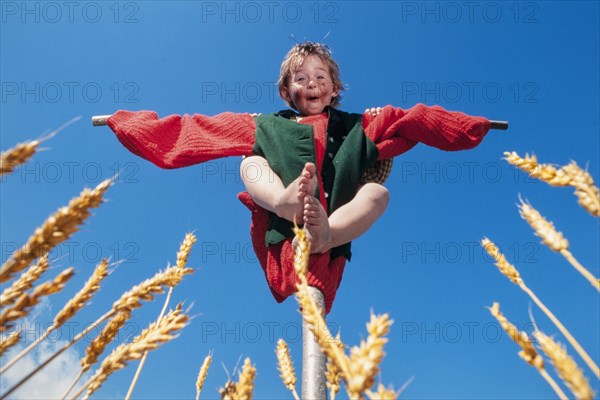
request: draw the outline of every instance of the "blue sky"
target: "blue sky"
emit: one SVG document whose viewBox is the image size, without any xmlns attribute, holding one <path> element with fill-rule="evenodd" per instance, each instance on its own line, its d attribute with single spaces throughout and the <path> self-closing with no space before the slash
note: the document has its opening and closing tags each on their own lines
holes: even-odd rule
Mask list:
<svg viewBox="0 0 600 400">
<path fill-rule="evenodd" d="M 295 40 L 323 41 L 331 46 L 347 87 L 341 109 L 355 112 L 389 103 L 406 109 L 419 102 L 511 122 L 509 131 L 491 131 L 481 145 L 472 151 L 448 153 L 421 145 L 396 159 L 388 184 L 392 200 L 385 214 L 368 233 L 354 242 L 353 253 L 328 321 L 350 346 L 365 338 L 370 309 L 394 318 L 380 380 L 397 388 L 414 376 L 402 398 L 541 399 L 556 397 L 546 382 L 517 356 L 518 347 L 503 334 L 485 307 L 497 300 L 508 319 L 530 332 L 528 297 L 499 273 L 477 244 L 485 235 L 497 243 L 538 296 L 553 310 L 598 364 L 600 360 L 600 302 L 598 294 L 563 258 L 544 247 L 517 213 L 518 195 L 527 199 L 569 239 L 574 256 L 596 276 L 600 276 L 599 222 L 578 206 L 570 188 L 554 188 L 530 179 L 501 160 L 503 151 L 534 152 L 540 161 L 563 165 L 574 159 L 599 181 L 599 4 L 591 1 L 561 2 L 363 2 L 197 2 L 193 1 L 65 2 L 1 2 L 1 149 L 34 138 L 76 116 L 84 117 L 46 143 L 31 162 L 1 182 L 2 260 L 6 260 L 43 220 L 84 188 L 120 172 L 118 182 L 106 192 L 107 201 L 74 237 L 53 252 L 54 266 L 48 277 L 73 264 L 78 272 L 65 292 L 51 297 L 28 327 L 30 339 L 78 289 L 102 256 L 122 261 L 90 304 L 42 353 L 103 313 L 122 292 L 172 262 L 185 232 L 194 231 L 199 238 L 188 263 L 197 270 L 174 291 L 174 301 L 186 301 L 195 317 L 178 339 L 150 355 L 133 397 L 142 398 L 193 398 L 195 379 L 204 356 L 213 349 L 215 360 L 206 381 L 203 398 L 214 398 L 227 379 L 221 363 L 231 372 L 240 357 L 250 356 L 257 368 L 255 398 L 291 398 L 276 373 L 275 343 L 282 336 L 289 342 L 298 375 L 301 370 L 300 318 L 293 298 L 279 305 L 272 298 L 250 245 L 248 212 L 235 197 L 244 188 L 237 174 L 240 158 L 229 158 L 178 170 L 164 171 L 124 150 L 108 128 L 92 128 L 89 117 L 119 110 L 153 110 L 164 116 L 174 113 L 271 112 L 286 107 L 274 87 L 282 58 Z M 86 343 L 80 343 L 61 365 L 47 370 L 39 385 L 49 392 L 71 378 Z M 120 339 L 129 339 L 160 313 L 161 298 L 138 309 Z M 123 398 L 136 367 L 131 367 L 110 377 L 96 398 Z M 535 306 L 533 315 L 542 330 L 567 342 Z M 583 370 L 597 393 L 600 386 L 587 368 Z M 33 387 L 14 395 L 34 398 Z"/>
</svg>

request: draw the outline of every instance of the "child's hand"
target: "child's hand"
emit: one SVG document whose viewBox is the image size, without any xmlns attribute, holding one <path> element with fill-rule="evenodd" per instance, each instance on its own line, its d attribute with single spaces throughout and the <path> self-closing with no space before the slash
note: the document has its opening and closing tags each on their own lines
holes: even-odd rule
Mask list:
<svg viewBox="0 0 600 400">
<path fill-rule="evenodd" d="M 382 112 L 383 108 L 381 107 L 372 107 L 374 108 L 369 108 L 365 109 L 364 113 L 369 113 L 373 116 L 377 116 L 378 115 Z"/>
</svg>

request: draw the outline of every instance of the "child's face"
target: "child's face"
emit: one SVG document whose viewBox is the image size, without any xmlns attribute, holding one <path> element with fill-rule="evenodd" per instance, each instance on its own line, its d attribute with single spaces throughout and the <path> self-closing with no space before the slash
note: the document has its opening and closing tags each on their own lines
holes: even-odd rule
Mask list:
<svg viewBox="0 0 600 400">
<path fill-rule="evenodd" d="M 322 113 L 325 107 L 330 105 L 333 97 L 337 96 L 339 91 L 333 85 L 327 64 L 317 56 L 311 55 L 306 58 L 300 68 L 291 74 L 287 87 L 285 87 L 283 95 L 286 101 L 293 103 L 302 116 L 316 115 Z"/>
</svg>

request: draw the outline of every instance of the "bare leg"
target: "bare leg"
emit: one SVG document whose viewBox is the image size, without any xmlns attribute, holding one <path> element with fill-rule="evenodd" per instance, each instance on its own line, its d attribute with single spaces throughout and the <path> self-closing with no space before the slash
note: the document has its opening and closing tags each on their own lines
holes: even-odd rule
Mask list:
<svg viewBox="0 0 600 400">
<path fill-rule="evenodd" d="M 354 198 L 348 203 L 338 209 L 327 218 L 325 211 L 316 198 L 308 195 L 305 199 L 304 221 L 312 240 L 311 253 L 321 253 L 356 239 L 367 231 L 384 212 L 389 202 L 389 191 L 381 185 L 374 183 L 367 183 L 360 188 Z"/>
<path fill-rule="evenodd" d="M 281 217 L 293 222 L 295 216 L 299 223 L 302 219 L 304 204 L 304 197 L 308 194 L 312 195 L 316 187 L 316 166 L 312 163 L 307 163 L 298 178 L 294 181 L 286 188 L 281 180 L 272 170 L 265 159 L 259 156 L 251 156 L 244 158 L 241 164 L 241 177 L 248 192 L 256 204 L 276 214 Z"/>
</svg>

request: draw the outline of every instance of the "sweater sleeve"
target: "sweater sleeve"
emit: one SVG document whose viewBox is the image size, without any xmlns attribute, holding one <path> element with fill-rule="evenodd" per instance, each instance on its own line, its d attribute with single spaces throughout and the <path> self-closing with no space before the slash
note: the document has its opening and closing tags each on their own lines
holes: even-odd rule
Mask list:
<svg viewBox="0 0 600 400">
<path fill-rule="evenodd" d="M 410 149 L 420 142 L 443 150 L 450 151 L 469 149 L 478 145 L 490 128 L 490 123 L 486 118 L 470 116 L 464 113 L 448 111 L 438 105 L 429 107 L 423 104 L 418 104 L 407 111 L 390 106 L 385 106 L 379 115 L 373 116 L 369 113 L 363 114 L 363 128 L 366 134 L 376 145 L 380 153 L 379 160 L 394 157 Z"/>
<path fill-rule="evenodd" d="M 122 144 L 133 153 L 149 161 L 162 168 L 178 168 L 192 165 L 223 157 L 251 154 L 255 139 L 255 125 L 254 120 L 250 114 L 244 114 L 224 113 L 211 117 L 196 114 L 192 115 L 172 115 L 159 119 L 157 113 L 150 111 L 133 112 L 120 110 L 107 119 L 107 123 Z"/>
</svg>

